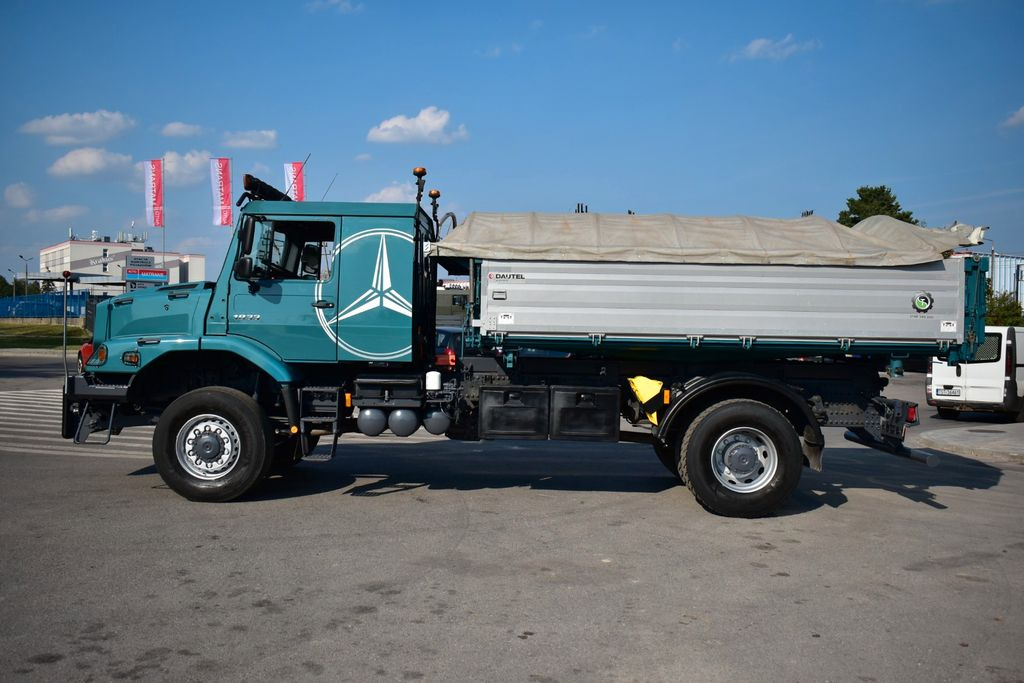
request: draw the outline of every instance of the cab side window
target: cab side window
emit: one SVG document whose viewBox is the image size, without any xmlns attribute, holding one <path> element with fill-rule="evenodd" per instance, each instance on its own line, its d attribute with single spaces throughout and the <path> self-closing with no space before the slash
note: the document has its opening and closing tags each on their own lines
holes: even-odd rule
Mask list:
<svg viewBox="0 0 1024 683">
<path fill-rule="evenodd" d="M 313 280 L 328 280 L 331 276 L 330 267 L 334 248 L 335 226 L 334 222 L 309 220 L 257 220 L 255 226 L 255 232 L 253 268 L 255 274 L 259 279 L 282 280 L 290 279 Z"/>
</svg>

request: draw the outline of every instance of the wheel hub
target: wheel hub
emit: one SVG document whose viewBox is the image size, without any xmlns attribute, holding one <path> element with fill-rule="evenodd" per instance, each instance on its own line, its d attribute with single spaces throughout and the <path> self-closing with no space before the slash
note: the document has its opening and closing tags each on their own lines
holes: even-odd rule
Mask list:
<svg viewBox="0 0 1024 683">
<path fill-rule="evenodd" d="M 756 470 L 759 465 L 758 454 L 754 447 L 746 443 L 739 443 L 729 447 L 725 453 L 724 460 L 728 468 L 738 477 L 743 478 Z"/>
<path fill-rule="evenodd" d="M 203 462 L 212 463 L 218 461 L 224 449 L 221 440 L 215 434 L 208 431 L 200 434 L 195 440 L 193 447 L 196 454 Z"/>
<path fill-rule="evenodd" d="M 237 465 L 241 448 L 241 441 L 238 430 L 230 421 L 219 415 L 203 414 L 194 417 L 186 421 L 179 430 L 175 443 L 176 456 L 179 464 L 186 473 L 196 478 L 208 481 L 220 479 L 230 473 Z"/>
<path fill-rule="evenodd" d="M 736 427 L 720 435 L 714 445 L 710 456 L 712 471 L 715 477 L 726 489 L 738 493 L 751 493 L 761 490 L 770 484 L 778 469 L 779 458 L 777 449 L 773 441 L 765 432 L 753 427 Z"/>
</svg>

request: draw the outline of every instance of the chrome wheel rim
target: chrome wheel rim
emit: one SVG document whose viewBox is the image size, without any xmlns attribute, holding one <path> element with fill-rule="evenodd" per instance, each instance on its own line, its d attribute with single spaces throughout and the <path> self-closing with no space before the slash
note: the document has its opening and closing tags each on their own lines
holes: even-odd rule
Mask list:
<svg viewBox="0 0 1024 683">
<path fill-rule="evenodd" d="M 778 453 L 774 443 L 763 431 L 749 427 L 737 427 L 726 432 L 719 437 L 712 448 L 711 457 L 711 469 L 719 483 L 729 490 L 738 493 L 753 493 L 766 487 L 773 479 L 778 469 L 779 463 Z"/>
<path fill-rule="evenodd" d="M 211 481 L 222 478 L 231 472 L 237 464 L 240 450 L 240 438 L 237 430 L 232 423 L 220 416 L 211 414 L 202 414 L 194 417 L 185 422 L 179 431 L 175 441 L 175 449 L 178 462 L 188 475 L 202 480 Z"/>
</svg>

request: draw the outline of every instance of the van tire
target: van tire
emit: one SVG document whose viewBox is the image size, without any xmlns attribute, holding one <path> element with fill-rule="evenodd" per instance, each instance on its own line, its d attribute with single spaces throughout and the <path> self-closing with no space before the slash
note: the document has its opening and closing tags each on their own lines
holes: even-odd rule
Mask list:
<svg viewBox="0 0 1024 683">
<path fill-rule="evenodd" d="M 959 410 L 955 408 L 941 407 L 937 407 L 937 413 L 939 418 L 944 419 L 954 420 L 958 419 L 959 414 Z"/>
</svg>

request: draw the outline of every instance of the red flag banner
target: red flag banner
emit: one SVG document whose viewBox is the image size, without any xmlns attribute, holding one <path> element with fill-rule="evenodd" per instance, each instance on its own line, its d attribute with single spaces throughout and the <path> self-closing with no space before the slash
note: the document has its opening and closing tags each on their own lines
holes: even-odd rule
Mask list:
<svg viewBox="0 0 1024 683">
<path fill-rule="evenodd" d="M 285 178 L 285 186 L 287 188 L 287 194 L 295 201 L 304 201 L 305 197 L 304 174 L 304 167 L 303 162 L 289 162 L 284 164 Z"/>
<path fill-rule="evenodd" d="M 230 160 L 226 158 L 211 158 L 210 162 L 213 199 L 213 225 L 220 226 L 229 226 L 233 225 L 232 212 L 232 204 L 230 180 Z"/>
<path fill-rule="evenodd" d="M 164 227 L 163 173 L 163 166 L 162 159 L 145 161 L 146 216 L 148 224 L 153 227 Z"/>
</svg>

